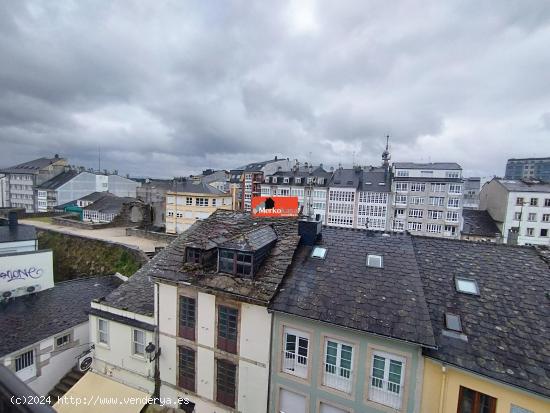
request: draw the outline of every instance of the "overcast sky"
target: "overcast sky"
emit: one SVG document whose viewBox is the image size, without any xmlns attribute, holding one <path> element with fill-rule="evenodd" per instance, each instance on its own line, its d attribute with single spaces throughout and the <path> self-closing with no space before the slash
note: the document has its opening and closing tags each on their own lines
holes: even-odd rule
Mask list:
<svg viewBox="0 0 550 413">
<path fill-rule="evenodd" d="M 550 156 L 550 0 L 446 1 L 305 1 L 118 1 L 36 1 L 8 0 L 0 2 L 0 167 L 56 153 L 69 158 L 71 164 L 97 167 L 97 146 L 101 146 L 102 167 L 142 176 L 172 176 L 197 172 L 205 168 L 229 168 L 276 155 L 330 165 L 379 164 L 385 134 L 391 134 L 392 161 L 457 161 L 468 175 L 502 174 L 508 157 Z"/>
</svg>

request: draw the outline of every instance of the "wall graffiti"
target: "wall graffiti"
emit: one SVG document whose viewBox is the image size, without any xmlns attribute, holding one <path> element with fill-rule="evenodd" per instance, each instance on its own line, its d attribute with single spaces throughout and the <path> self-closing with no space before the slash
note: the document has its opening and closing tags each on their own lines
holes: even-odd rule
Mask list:
<svg viewBox="0 0 550 413">
<path fill-rule="evenodd" d="M 42 268 L 33 267 L 24 268 L 16 269 L 12 270 L 0 271 L 0 279 L 5 280 L 9 282 L 16 280 L 34 279 L 38 279 L 43 275 L 44 271 Z"/>
</svg>

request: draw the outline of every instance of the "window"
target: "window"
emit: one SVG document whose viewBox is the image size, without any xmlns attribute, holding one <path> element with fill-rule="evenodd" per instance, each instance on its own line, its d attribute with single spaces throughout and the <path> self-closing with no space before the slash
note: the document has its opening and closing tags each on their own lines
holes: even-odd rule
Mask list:
<svg viewBox="0 0 550 413">
<path fill-rule="evenodd" d="M 195 392 L 195 351 L 192 349 L 183 346 L 179 346 L 178 351 L 179 349 L 178 380 L 179 387 Z"/>
<path fill-rule="evenodd" d="M 396 195 L 396 204 L 406 205 L 407 203 L 407 196 L 405 195 Z"/>
<path fill-rule="evenodd" d="M 23 353 L 15 358 L 15 370 L 19 378 L 24 381 L 36 375 L 36 366 L 34 360 L 34 350 L 30 350 L 24 353 Z"/>
<path fill-rule="evenodd" d="M 496 407 L 496 399 L 485 394 L 460 386 L 459 394 L 458 407 L 457 413 L 495 413 Z"/>
<path fill-rule="evenodd" d="M 238 314 L 238 310 L 234 308 L 223 306 L 218 306 L 218 340 L 217 347 L 221 350 L 236 354 L 237 352 L 237 332 Z"/>
<path fill-rule="evenodd" d="M 191 340 L 195 340 L 195 333 L 196 311 L 196 300 L 193 298 L 185 296 L 180 296 L 179 319 L 179 336 Z"/>
<path fill-rule="evenodd" d="M 308 361 L 309 339 L 309 335 L 300 331 L 285 327 L 284 330 L 284 345 L 283 364 L 282 368 L 284 372 L 304 378 L 307 378 L 308 372 Z"/>
<path fill-rule="evenodd" d="M 301 183 L 301 179 L 300 177 L 296 177 L 294 181 L 296 184 L 300 184 Z"/>
<path fill-rule="evenodd" d="M 98 319 L 98 342 L 104 344 L 109 345 L 109 328 L 108 321 L 103 319 Z"/>
<path fill-rule="evenodd" d="M 371 376 L 369 382 L 369 386 L 368 399 L 396 409 L 401 409 L 403 396 L 404 378 L 405 358 L 383 352 L 376 351 L 373 352 Z"/>
<path fill-rule="evenodd" d="M 320 406 L 319 413 L 350 413 L 350 411 L 348 410 L 344 410 L 323 402 L 320 402 Z"/>
<path fill-rule="evenodd" d="M 527 228 L 526 231 L 526 236 L 534 236 L 534 228 Z"/>
<path fill-rule="evenodd" d="M 405 209 L 396 209 L 395 212 L 395 216 L 398 217 L 404 217 L 405 213 Z"/>
<path fill-rule="evenodd" d="M 421 209 L 410 209 L 409 212 L 409 217 L 420 218 L 424 217 L 423 216 L 423 212 L 425 212 Z"/>
<path fill-rule="evenodd" d="M 514 220 L 519 220 L 517 221 L 521 220 L 521 217 L 522 213 L 520 212 L 515 212 L 514 215 Z"/>
<path fill-rule="evenodd" d="M 300 394 L 287 390 L 283 388 L 280 388 L 279 395 L 279 408 L 276 412 L 283 413 L 304 413 L 309 412 L 309 408 L 307 400 L 305 395 Z"/>
<path fill-rule="evenodd" d="M 515 405 L 511 405 L 510 413 L 535 413 L 532 411 Z"/>
<path fill-rule="evenodd" d="M 429 219 L 442 219 L 443 217 L 443 213 L 442 211 L 432 210 L 428 210 L 427 215 Z M 458 217 L 458 213 L 456 213 L 457 215 Z M 449 214 L 448 212 L 447 215 Z"/>
<path fill-rule="evenodd" d="M 528 216 L 528 221 L 536 221 L 536 218 L 537 214 L 535 213 L 529 213 Z"/>
<path fill-rule="evenodd" d="M 455 286 L 458 292 L 466 293 L 468 294 L 479 295 L 479 291 L 476 280 L 460 277 L 455 277 Z"/>
<path fill-rule="evenodd" d="M 447 329 L 459 332 L 462 332 L 462 328 L 460 316 L 455 314 L 449 313 L 445 313 L 445 324 Z"/>
<path fill-rule="evenodd" d="M 548 199 L 545 199 L 545 203 L 544 206 L 546 207 L 550 207 L 550 198 L 546 198 Z"/>
<path fill-rule="evenodd" d="M 192 206 L 192 197 L 186 197 L 186 205 L 190 206 L 191 204 Z"/>
<path fill-rule="evenodd" d="M 422 231 L 422 223 L 416 222 L 409 222 L 408 225 L 408 230 L 411 231 Z"/>
<path fill-rule="evenodd" d="M 326 340 L 325 355 L 325 368 L 323 380 L 323 385 L 343 391 L 347 393 L 351 393 L 352 375 L 353 346 L 344 343 L 328 339 L 330 340 Z"/>
<path fill-rule="evenodd" d="M 431 192 L 445 192 L 445 184 L 443 183 L 431 183 Z"/>
<path fill-rule="evenodd" d="M 457 184 L 450 184 L 449 187 L 449 193 L 458 194 L 462 193 L 461 192 L 461 185 Z"/>
<path fill-rule="evenodd" d="M 235 407 L 236 381 L 236 365 L 228 361 L 217 359 L 216 384 L 216 400 L 225 405 L 231 407 Z"/>
<path fill-rule="evenodd" d="M 454 236 L 456 233 L 457 227 L 455 226 L 449 225 L 445 225 L 444 230 L 444 235 L 450 236 Z"/>
<path fill-rule="evenodd" d="M 211 203 L 212 206 L 216 206 L 216 199 L 214 198 L 212 198 Z"/>
<path fill-rule="evenodd" d="M 174 212 L 172 211 L 168 211 L 167 214 L 168 217 L 172 217 L 174 216 Z"/>
<path fill-rule="evenodd" d="M 140 356 L 145 356 L 145 349 L 146 335 L 144 331 L 136 329 L 132 329 L 132 354 Z"/>
<path fill-rule="evenodd" d="M 543 237 L 547 237 L 548 235 L 548 229 L 541 229 L 540 232 L 540 236 Z"/>
<path fill-rule="evenodd" d="M 382 256 L 378 255 L 367 254 L 367 266 L 369 267 L 382 268 L 383 266 L 383 260 Z"/>
<path fill-rule="evenodd" d="M 516 205 L 521 206 L 522 206 L 524 202 L 524 198 L 522 197 L 517 197 L 516 200 Z"/>
<path fill-rule="evenodd" d="M 460 177 L 460 173 L 456 171 L 450 171 L 446 172 L 446 177 L 449 178 L 458 178 Z"/>
<path fill-rule="evenodd" d="M 283 179 L 283 183 L 288 184 L 289 182 L 289 178 L 288 177 L 284 177 Z"/>
<path fill-rule="evenodd" d="M 432 233 L 441 233 L 442 229 L 442 225 L 438 224 L 432 224 L 428 223 L 427 226 L 427 232 Z"/>
<path fill-rule="evenodd" d="M 444 206 L 444 202 L 445 198 L 443 197 L 429 197 L 429 205 L 436 206 Z"/>
<path fill-rule="evenodd" d="M 195 205 L 197 206 L 204 207 L 208 206 L 208 198 L 195 198 Z"/>
<path fill-rule="evenodd" d="M 530 201 L 530 206 L 537 206 L 538 204 L 538 198 L 531 198 Z"/>
<path fill-rule="evenodd" d="M 317 246 L 315 247 L 314 247 L 312 252 L 311 257 L 314 258 L 324 259 L 326 255 L 327 249 L 322 247 Z"/>
<path fill-rule="evenodd" d="M 64 347 L 70 343 L 71 334 L 69 333 L 64 335 L 63 335 L 56 338 L 55 341 L 55 347 L 58 348 Z"/>
<path fill-rule="evenodd" d="M 550 214 L 543 214 L 542 217 L 542 222 L 550 222 Z"/>
<path fill-rule="evenodd" d="M 423 197 L 415 196 L 411 196 L 410 201 L 411 204 L 416 205 L 423 205 L 425 202 L 425 198 Z"/>
<path fill-rule="evenodd" d="M 187 254 L 186 261 L 188 263 L 200 263 L 201 261 L 201 251 L 200 249 L 187 247 L 186 250 L 186 256 Z"/>
<path fill-rule="evenodd" d="M 460 204 L 460 199 L 458 198 L 449 198 L 448 201 L 448 207 L 451 208 L 459 208 Z"/>
<path fill-rule="evenodd" d="M 424 192 L 425 190 L 425 184 L 423 183 L 412 183 L 411 186 L 411 192 Z"/>
<path fill-rule="evenodd" d="M 404 182 L 397 182 L 396 185 L 396 191 L 399 192 L 404 192 L 408 191 L 408 183 Z"/>
<path fill-rule="evenodd" d="M 405 170 L 398 170 L 397 172 L 397 176 L 400 177 L 408 177 L 409 175 L 409 171 Z"/>
</svg>

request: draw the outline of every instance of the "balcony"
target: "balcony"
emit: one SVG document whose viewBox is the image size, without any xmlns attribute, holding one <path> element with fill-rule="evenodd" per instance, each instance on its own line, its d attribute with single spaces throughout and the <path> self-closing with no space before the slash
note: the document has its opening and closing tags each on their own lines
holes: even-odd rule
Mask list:
<svg viewBox="0 0 550 413">
<path fill-rule="evenodd" d="M 307 378 L 308 368 L 308 357 L 297 354 L 293 352 L 284 351 L 283 365 L 283 372 L 294 375 L 303 378 Z"/>
<path fill-rule="evenodd" d="M 325 363 L 325 370 L 323 380 L 323 385 L 342 391 L 346 393 L 351 393 L 352 383 L 352 371 L 348 369 L 331 364 Z"/>
<path fill-rule="evenodd" d="M 368 395 L 368 399 L 392 408 L 399 410 L 402 405 L 402 396 L 403 392 L 402 385 L 375 377 L 371 375 Z"/>
</svg>

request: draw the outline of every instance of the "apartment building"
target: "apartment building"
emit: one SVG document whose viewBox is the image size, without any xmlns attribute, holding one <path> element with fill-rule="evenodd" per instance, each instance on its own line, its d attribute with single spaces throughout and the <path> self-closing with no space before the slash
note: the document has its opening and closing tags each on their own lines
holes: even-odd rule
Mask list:
<svg viewBox="0 0 550 413">
<path fill-rule="evenodd" d="M 271 175 L 278 171 L 290 171 L 291 168 L 289 159 L 279 159 L 276 155 L 273 160 L 258 162 L 249 164 L 243 167 L 242 179 L 241 183 L 242 207 L 244 211 L 250 211 L 251 209 L 252 197 L 261 195 L 261 185 L 264 181 L 265 176 Z"/>
<path fill-rule="evenodd" d="M 231 194 L 217 189 L 210 185 L 197 180 L 194 181 L 185 180 L 175 182 L 176 191 L 167 191 L 166 196 L 166 232 L 171 234 L 180 233 L 187 230 L 192 225 L 199 220 L 206 219 L 215 211 L 219 209 L 229 210 L 233 209 Z"/>
<path fill-rule="evenodd" d="M 474 209 L 479 207 L 479 196 L 481 188 L 481 177 L 466 177 L 468 178 L 463 178 L 464 182 L 463 183 L 464 186 L 463 191 L 463 207 L 466 208 L 474 208 Z"/>
<path fill-rule="evenodd" d="M 505 243 L 524 245 L 528 244 L 539 245 L 550 245 L 550 184 L 535 180 L 512 180 L 495 178 L 483 186 L 480 195 L 480 209 L 486 210 L 497 224 Z"/>
<path fill-rule="evenodd" d="M 427 306 L 423 297 L 421 281 L 410 236 L 400 233 L 389 235 L 349 229 L 328 227 L 323 229 L 321 241 L 312 246 L 300 246 L 290 272 L 270 306 L 274 317 L 272 338 L 270 402 L 268 413 L 288 412 L 297 413 L 339 413 L 418 412 L 422 392 L 423 348 L 434 349 L 435 343 Z M 396 284 L 405 286 L 396 293 Z"/>
<path fill-rule="evenodd" d="M 4 174 L 8 180 L 8 206 L 16 208 L 23 208 L 28 212 L 36 212 L 38 208 L 35 187 L 63 172 L 68 165 L 66 160 L 56 155 L 54 158 L 41 158 L 37 159 L 0 170 L 0 173 Z"/>
<path fill-rule="evenodd" d="M 335 170 L 329 185 L 327 204 L 327 225 L 352 228 L 366 228 L 376 230 L 387 230 L 388 216 L 391 198 L 391 175 L 388 167 L 361 167 L 357 166 L 352 169 L 339 168 Z"/>
<path fill-rule="evenodd" d="M 326 215 L 327 190 L 332 173 L 325 170 L 322 165 L 317 166 L 309 165 L 307 162 L 301 167 L 297 161 L 291 171 L 279 171 L 264 178 L 264 182 L 261 186 L 261 196 L 294 196 L 298 198 L 299 208 L 304 215 L 316 217 L 318 214 L 320 222 L 325 223 Z"/>
<path fill-rule="evenodd" d="M 158 227 L 165 227 L 166 222 L 165 218 L 166 210 L 166 193 L 171 190 L 175 190 L 175 184 L 173 180 L 151 179 L 147 178 L 140 181 L 141 185 L 136 190 L 136 197 L 151 207 L 153 215 L 151 221 L 153 226 Z"/>
<path fill-rule="evenodd" d="M 0 174 L 0 208 L 4 208 L 9 206 L 9 179 L 6 175 Z"/>
<path fill-rule="evenodd" d="M 505 179 L 510 180 L 533 179 L 550 182 L 550 157 L 546 157 L 544 158 L 512 158 L 507 161 L 505 173 Z"/>
<path fill-rule="evenodd" d="M 392 170 L 393 174 L 392 190 L 394 194 L 391 207 L 391 228 L 395 231 L 407 230 L 414 234 L 439 237 L 459 238 L 462 225 L 463 189 L 462 168 L 457 163 L 423 163 L 399 162 L 393 164 Z"/>
</svg>

